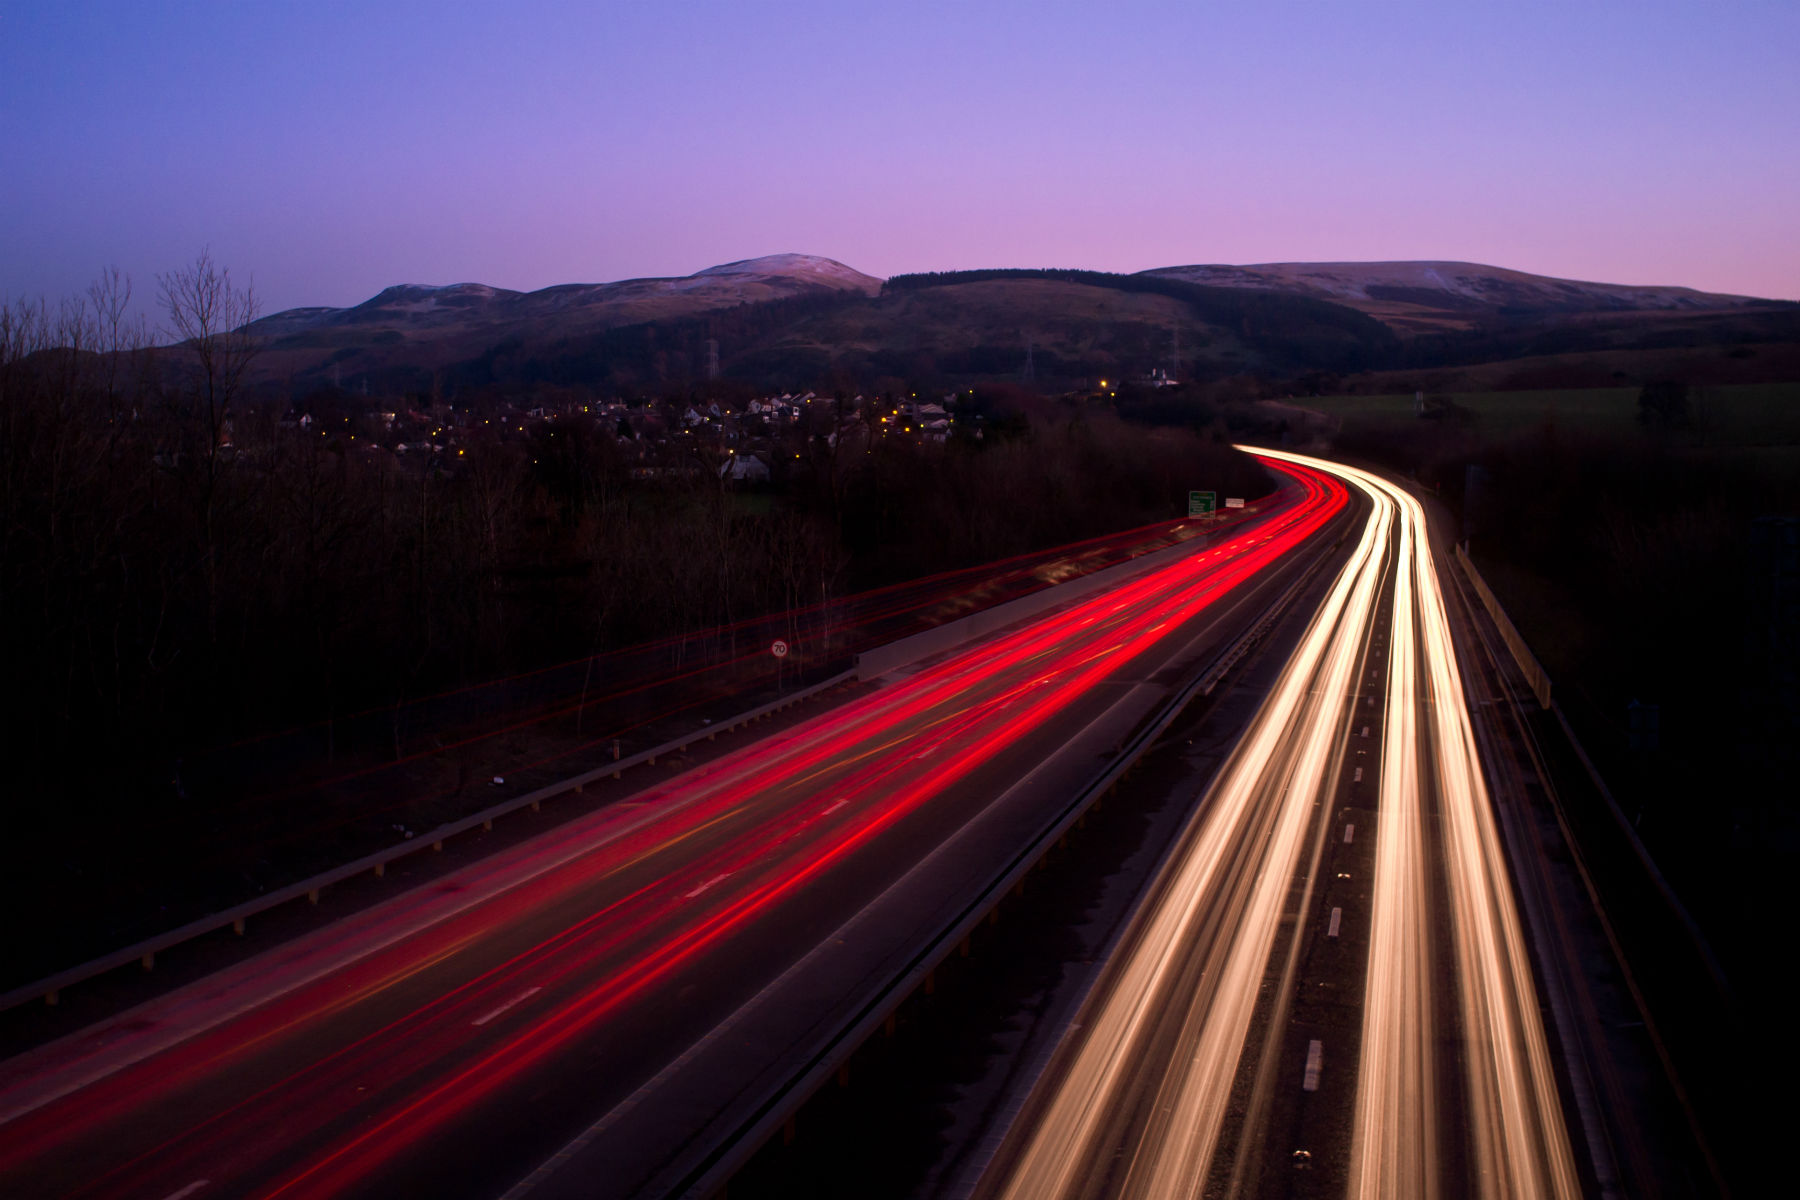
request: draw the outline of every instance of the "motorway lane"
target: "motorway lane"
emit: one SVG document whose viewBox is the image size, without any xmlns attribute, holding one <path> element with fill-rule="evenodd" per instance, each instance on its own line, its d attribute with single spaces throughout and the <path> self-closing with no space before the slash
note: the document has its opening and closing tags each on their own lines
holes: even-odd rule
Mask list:
<svg viewBox="0 0 1800 1200">
<path fill-rule="evenodd" d="M 434 1194 L 492 1194 L 567 1135 L 572 1119 L 625 1092 L 833 927 L 841 917 L 1046 755 L 1115 707 L 1169 651 L 1187 646 L 1208 608 L 1312 539 L 1345 503 L 1342 487 L 1294 469 L 1288 501 L 1239 536 L 1031 624 L 642 797 L 644 822 L 611 824 L 591 847 L 539 849 L 527 879 L 115 1072 L 89 1061 L 84 1087 L 32 1104 L 33 1078 L 5 1078 L 0 1102 L 0 1189 L 11 1195 L 333 1195 L 428 1190 Z M 50 1075 L 55 1055 L 35 1056 L 33 1066 Z"/>
<path fill-rule="evenodd" d="M 1190 833 L 1084 1014 L 1061 1059 L 983 1184 L 982 1194 L 1003 1197 L 1276 1194 L 1575 1196 L 1580 1188 L 1527 953 L 1477 756 L 1424 521 L 1416 500 L 1377 476 L 1296 455 L 1265 454 L 1336 474 L 1364 492 L 1374 504 L 1360 543 L 1239 751 L 1215 782 Z M 1317 1007 L 1289 1019 L 1294 994 L 1337 981 L 1300 980 L 1295 964 L 1319 957 L 1319 940 L 1343 937 L 1344 905 L 1327 919 L 1311 896 L 1332 894 L 1332 881 L 1319 880 L 1329 817 L 1345 790 L 1340 770 L 1362 775 L 1368 724 L 1379 724 L 1379 782 L 1373 863 L 1360 1031 L 1328 1049 L 1320 1036 L 1293 1054 L 1293 1029 Z M 1291 1097 L 1268 1112 L 1267 1094 L 1278 1077 L 1297 1094 L 1341 1091 L 1355 1077 L 1353 1120 L 1344 1132 Z M 1272 1131 L 1299 1132 L 1286 1180 L 1268 1171 Z M 1299 941 L 1281 942 L 1285 917 L 1307 921 Z M 1386 675 L 1381 689 L 1354 686 L 1374 673 Z M 1381 691 L 1382 721 L 1368 721 Z M 1294 1061 L 1272 1070 L 1276 1053 Z"/>
<path fill-rule="evenodd" d="M 1080 1024 L 1080 1038 L 1010 1154 L 1004 1152 L 982 1193 L 996 1197 L 1199 1196 L 1206 1187 L 1292 880 L 1308 846 L 1316 847 L 1321 797 L 1335 792 L 1340 748 L 1355 711 L 1353 685 L 1371 634 L 1392 514 L 1388 505 L 1375 507 L 1352 554 L 1255 720 L 1207 794 L 1200 819 L 1192 826 Z"/>
</svg>

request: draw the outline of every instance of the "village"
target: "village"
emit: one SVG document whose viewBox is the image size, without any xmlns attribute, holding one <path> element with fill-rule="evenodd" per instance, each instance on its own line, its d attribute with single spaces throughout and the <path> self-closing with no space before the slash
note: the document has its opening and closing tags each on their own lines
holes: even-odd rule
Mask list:
<svg viewBox="0 0 1800 1200">
<path fill-rule="evenodd" d="M 288 436 L 324 439 L 332 449 L 367 457 L 389 456 L 413 470 L 454 472 L 475 446 L 516 445 L 533 451 L 554 450 L 557 438 L 591 440 L 596 435 L 613 443 L 632 479 L 644 480 L 712 475 L 730 483 L 763 484 L 784 474 L 783 464 L 804 458 L 811 446 L 835 456 L 869 449 L 889 439 L 920 445 L 944 444 L 954 436 L 982 439 L 984 420 L 979 414 L 956 415 L 960 399 L 966 409 L 970 396 L 953 392 L 935 399 L 852 396 L 844 398 L 789 392 L 737 402 L 706 398 L 590 401 L 509 398 L 467 406 L 412 396 L 418 407 L 369 408 L 367 399 L 332 390 L 319 393 L 283 413 L 278 428 Z"/>
</svg>

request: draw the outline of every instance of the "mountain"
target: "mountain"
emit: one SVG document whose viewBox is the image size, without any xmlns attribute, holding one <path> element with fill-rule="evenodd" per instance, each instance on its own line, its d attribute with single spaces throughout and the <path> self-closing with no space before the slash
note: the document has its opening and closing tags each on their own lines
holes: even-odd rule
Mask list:
<svg viewBox="0 0 1800 1200">
<path fill-rule="evenodd" d="M 400 365 L 437 369 L 514 338 L 538 341 L 657 321 L 677 320 L 705 312 L 798 297 L 876 294 L 882 282 L 828 258 L 799 254 L 780 254 L 715 266 L 685 277 L 635 279 L 609 283 L 558 285 L 526 293 L 472 282 L 445 286 L 407 284 L 390 287 L 361 304 L 347 308 L 308 307 L 286 310 L 255 321 L 252 331 L 268 339 L 260 368 L 265 375 L 306 373 L 330 365 L 361 372 Z"/>
<path fill-rule="evenodd" d="M 1048 388 L 1167 370 L 1186 380 L 1253 374 L 1276 380 L 1311 375 L 1445 368 L 1533 359 L 1544 378 L 1561 378 L 1575 355 L 1607 379 L 1696 371 L 1696 380 L 1721 372 L 1714 360 L 1728 355 L 1732 377 L 1781 370 L 1786 353 L 1758 355 L 1746 345 L 1800 344 L 1800 306 L 1673 287 L 1642 287 L 1563 280 L 1476 264 L 1445 262 L 1323 263 L 1169 266 L 1131 275 L 1075 270 L 987 270 L 875 278 L 818 255 L 783 254 L 724 264 L 681 277 L 561 285 L 524 293 L 476 283 L 392 286 L 356 307 L 287 309 L 254 324 L 266 340 L 255 371 L 265 386 L 298 395 L 327 383 L 390 393 L 557 385 L 639 394 L 686 386 L 710 376 L 716 351 L 720 375 L 755 385 L 815 386 L 831 374 L 866 386 L 883 377 L 924 383 L 1029 378 Z"/>
<path fill-rule="evenodd" d="M 1603 312 L 1690 312 L 1726 310 L 1767 304 L 1752 297 L 1701 292 L 1686 287 L 1624 285 L 1567 280 L 1474 263 L 1446 261 L 1401 261 L 1397 262 L 1279 263 L 1248 265 L 1193 265 L 1150 269 L 1143 274 L 1212 286 L 1277 291 L 1335 301 L 1372 315 L 1404 334 L 1470 328 L 1486 318 Z"/>
</svg>

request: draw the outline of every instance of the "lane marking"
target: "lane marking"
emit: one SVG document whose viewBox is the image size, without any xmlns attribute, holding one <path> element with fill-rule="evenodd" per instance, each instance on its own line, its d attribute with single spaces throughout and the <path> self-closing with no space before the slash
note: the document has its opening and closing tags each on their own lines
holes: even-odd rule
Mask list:
<svg viewBox="0 0 1800 1200">
<path fill-rule="evenodd" d="M 1363 768 L 1357 766 L 1354 770 L 1353 782 L 1361 782 L 1363 778 Z"/>
<path fill-rule="evenodd" d="M 1341 907 L 1332 907 L 1327 932 L 1327 938 L 1335 938 L 1339 936 L 1342 912 Z"/>
<path fill-rule="evenodd" d="M 700 895 L 728 877 L 731 872 L 726 872 L 715 876 L 699 885 L 692 890 L 685 894 L 684 898 L 692 899 Z"/>
<path fill-rule="evenodd" d="M 1305 1092 L 1317 1092 L 1322 1064 L 1322 1041 L 1315 1039 L 1309 1042 L 1302 1088 Z"/>
<path fill-rule="evenodd" d="M 1343 844 L 1352 844 L 1355 827 L 1353 823 L 1345 825 L 1343 840 Z"/>
<path fill-rule="evenodd" d="M 850 801 L 846 798 L 842 798 L 828 808 L 824 810 L 821 816 L 830 814 L 846 806 Z"/>
<path fill-rule="evenodd" d="M 512 999 L 473 1021 L 471 1026 L 480 1027 L 490 1022 L 542 990 L 540 986 L 533 986 Z"/>
<path fill-rule="evenodd" d="M 165 1200 L 181 1200 L 196 1193 L 201 1189 L 209 1185 L 210 1180 L 200 1179 L 190 1184 L 169 1195 Z"/>
<path fill-rule="evenodd" d="M 1360 737 L 1361 737 L 1366 739 L 1369 735 L 1369 726 L 1364 725 L 1361 729 Z"/>
</svg>

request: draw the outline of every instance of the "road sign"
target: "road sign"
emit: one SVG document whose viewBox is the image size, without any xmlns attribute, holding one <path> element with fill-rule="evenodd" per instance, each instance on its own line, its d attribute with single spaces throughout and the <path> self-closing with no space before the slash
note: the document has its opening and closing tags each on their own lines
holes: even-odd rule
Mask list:
<svg viewBox="0 0 1800 1200">
<path fill-rule="evenodd" d="M 1225 501 L 1225 508 L 1230 509 L 1240 509 L 1244 507 L 1244 501 L 1242 497 L 1236 498 L 1228 497 Z"/>
<path fill-rule="evenodd" d="M 1188 493 L 1188 517 L 1195 517 L 1210 515 L 1216 511 L 1216 492 L 1193 490 Z"/>
<path fill-rule="evenodd" d="M 789 646 L 784 640 L 775 640 L 771 646 L 771 652 L 777 659 L 784 658 L 789 652 Z"/>
</svg>

